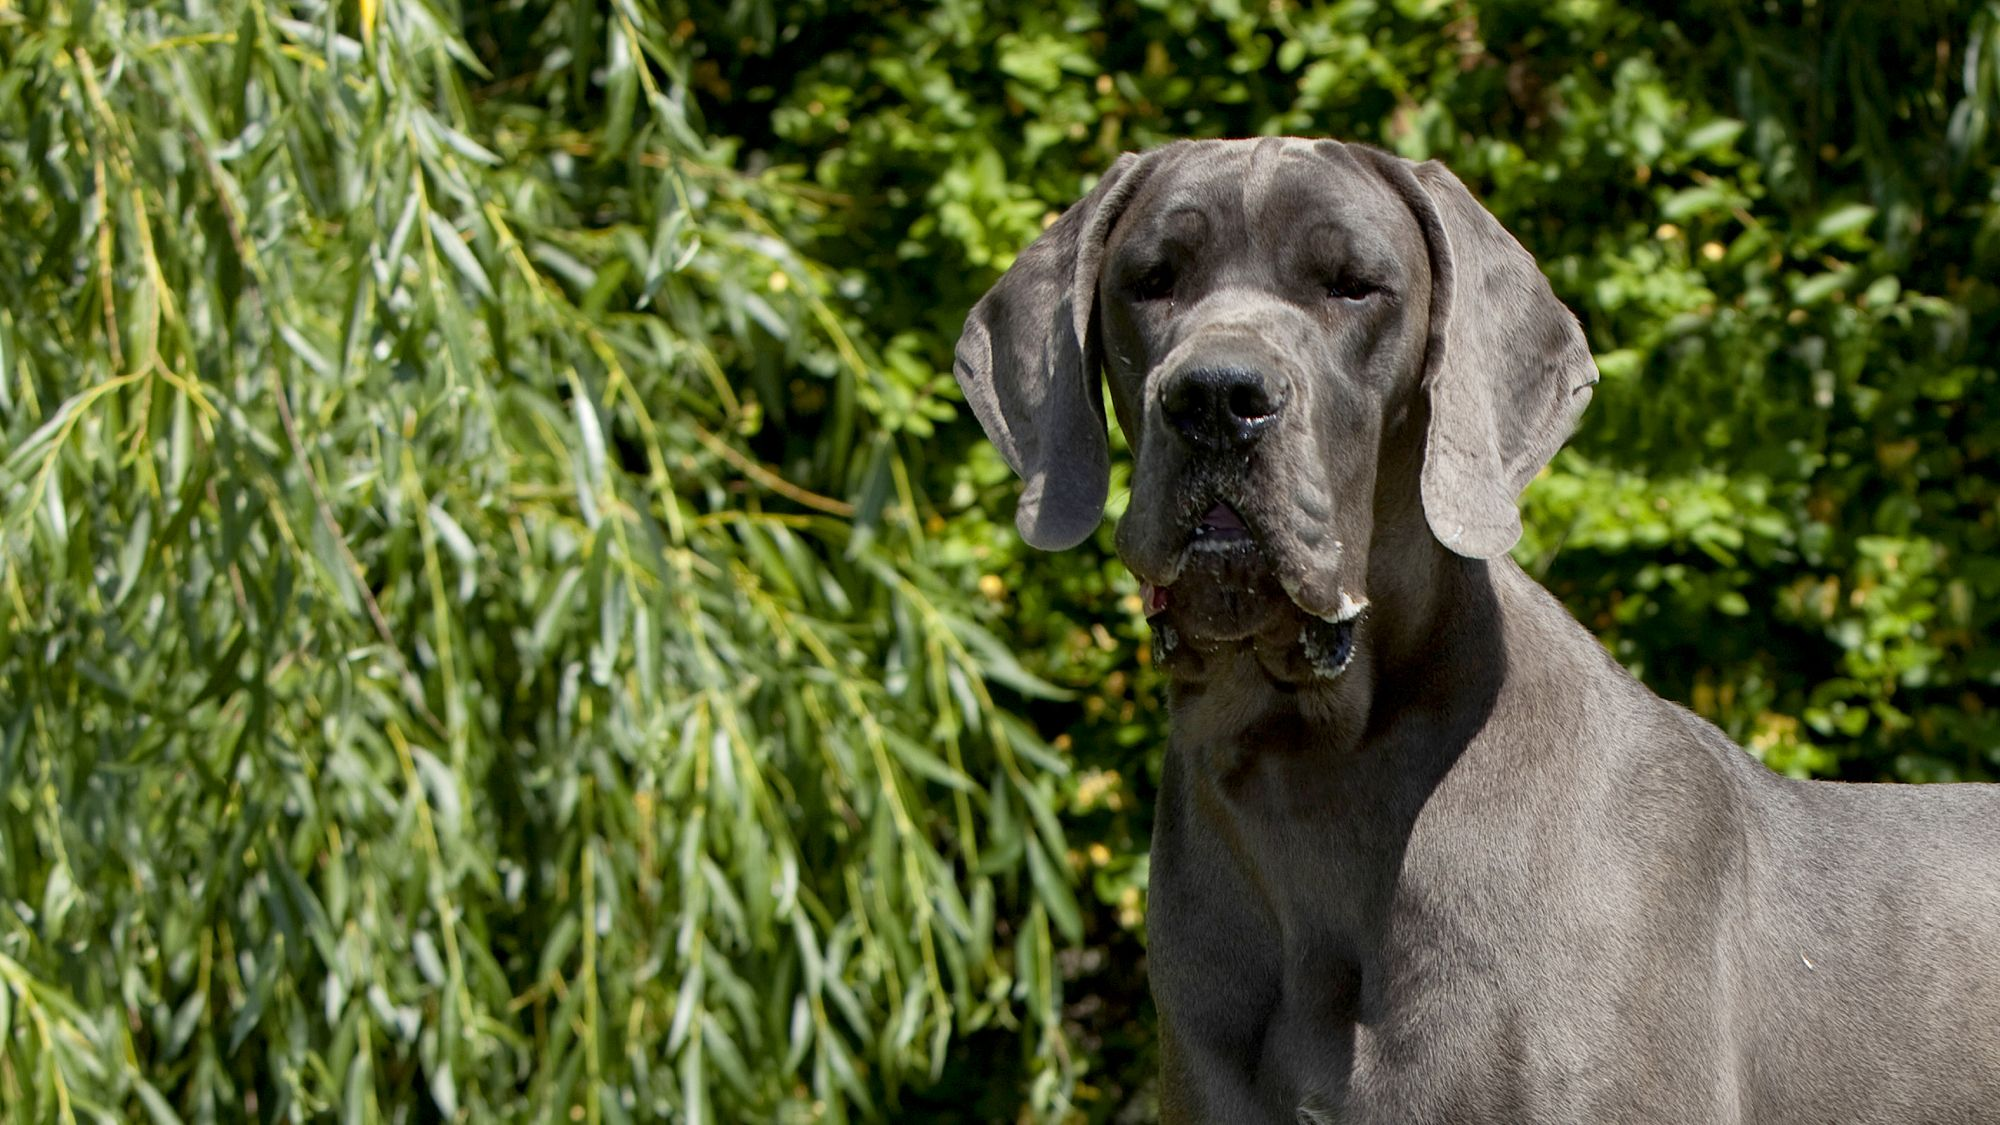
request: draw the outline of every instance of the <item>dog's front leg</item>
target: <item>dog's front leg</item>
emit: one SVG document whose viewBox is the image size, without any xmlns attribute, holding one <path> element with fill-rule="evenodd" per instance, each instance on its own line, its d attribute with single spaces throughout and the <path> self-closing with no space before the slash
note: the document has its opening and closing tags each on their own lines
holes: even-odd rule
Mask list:
<svg viewBox="0 0 2000 1125">
<path fill-rule="evenodd" d="M 1148 917 L 1150 982 L 1160 1017 L 1162 1059 L 1160 1107 L 1162 1125 L 1281 1120 L 1259 1087 L 1267 1034 L 1278 1009 L 1282 984 L 1282 950 L 1276 921 L 1230 850 L 1206 827 L 1188 823 L 1174 783 L 1175 763 L 1169 763 L 1156 820 L 1151 855 Z"/>
<path fill-rule="evenodd" d="M 1186 1036 L 1175 1033 L 1172 1021 L 1162 1019 L 1159 1120 L 1164 1125 L 1212 1125 L 1225 1122 L 1259 1123 L 1284 1121 L 1260 1099 L 1241 1056 L 1227 1045 L 1210 1040 L 1200 1028 L 1189 1028 Z"/>
</svg>

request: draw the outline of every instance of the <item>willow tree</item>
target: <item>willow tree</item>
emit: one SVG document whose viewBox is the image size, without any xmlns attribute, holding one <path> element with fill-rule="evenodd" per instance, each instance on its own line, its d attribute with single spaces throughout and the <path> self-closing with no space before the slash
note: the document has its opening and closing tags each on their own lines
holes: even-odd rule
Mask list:
<svg viewBox="0 0 2000 1125">
<path fill-rule="evenodd" d="M 558 1 L 470 17 L 425 0 L 139 6 L 29 2 L 0 15 L 0 799 L 0 1100 L 24 1120 L 152 1119 L 785 1120 L 885 1112 L 968 1031 L 1020 1023 L 1045 1108 L 1065 1091 L 1052 948 L 1080 924 L 1051 795 L 1062 762 L 996 700 L 1050 692 L 973 621 L 974 561 L 928 537 L 923 481 L 906 463 L 948 409 L 949 373 L 875 354 L 841 304 L 842 275 L 792 249 L 829 201 L 788 168 L 749 171 L 689 108 L 688 23 Z"/>
</svg>

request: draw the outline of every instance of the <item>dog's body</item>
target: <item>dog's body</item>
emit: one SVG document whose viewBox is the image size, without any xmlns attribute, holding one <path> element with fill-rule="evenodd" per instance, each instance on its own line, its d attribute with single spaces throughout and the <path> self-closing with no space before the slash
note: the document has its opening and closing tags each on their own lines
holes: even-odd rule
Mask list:
<svg viewBox="0 0 2000 1125">
<path fill-rule="evenodd" d="M 1163 1041 L 1162 1119 L 1177 1122 L 1968 1122 L 2000 1120 L 2000 787 L 1806 784 L 1771 775 L 1699 718 L 1650 694 L 1504 554 L 1519 532 L 1512 500 L 1565 437 L 1596 376 L 1580 333 L 1522 251 L 1444 170 L 1330 142 L 1274 141 L 1185 144 L 1123 161 L 1022 258 L 969 319 L 957 373 L 988 432 L 1028 482 L 1017 522 L 1037 546 L 1072 546 L 1101 518 L 1107 464 L 1096 376 L 1101 364 L 1138 461 L 1119 551 L 1144 582 L 1159 657 L 1174 679 L 1173 734 L 1154 832 L 1149 933 Z"/>
<path fill-rule="evenodd" d="M 1152 847 L 1151 962 L 1165 1040 L 1166 1121 L 1291 1121 L 1295 1106 L 1338 1122 L 1968 1122 L 2000 1120 L 2000 879 L 2000 800 L 1989 786 L 1914 787 L 1793 782 L 1767 772 L 1707 723 L 1646 691 L 1518 567 L 1502 561 L 1458 566 L 1463 610 L 1439 627 L 1435 658 L 1384 669 L 1365 721 L 1351 723 L 1241 667 L 1180 693 Z"/>
</svg>

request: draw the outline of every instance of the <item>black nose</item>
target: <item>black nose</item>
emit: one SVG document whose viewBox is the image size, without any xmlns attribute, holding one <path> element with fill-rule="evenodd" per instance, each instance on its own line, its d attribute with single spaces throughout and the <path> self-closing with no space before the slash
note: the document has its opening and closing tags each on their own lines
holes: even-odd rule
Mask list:
<svg viewBox="0 0 2000 1125">
<path fill-rule="evenodd" d="M 1164 392 L 1162 404 L 1168 421 L 1192 446 L 1219 451 L 1244 447 L 1254 442 L 1283 409 L 1283 394 L 1273 389 L 1264 377 L 1254 370 L 1232 367 L 1199 367 L 1175 373 Z"/>
</svg>

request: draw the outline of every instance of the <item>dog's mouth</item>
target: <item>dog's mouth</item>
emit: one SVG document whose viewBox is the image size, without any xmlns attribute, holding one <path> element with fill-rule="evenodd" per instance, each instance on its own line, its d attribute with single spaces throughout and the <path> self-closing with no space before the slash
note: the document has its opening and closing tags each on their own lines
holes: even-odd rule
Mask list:
<svg viewBox="0 0 2000 1125">
<path fill-rule="evenodd" d="M 1249 526 L 1240 514 L 1226 503 L 1217 502 L 1193 529 L 1190 536 L 1190 549 L 1211 551 L 1254 542 Z"/>
<path fill-rule="evenodd" d="M 1342 595 L 1332 615 L 1313 614 L 1300 607 L 1251 522 L 1229 501 L 1216 501 L 1192 524 L 1171 584 L 1142 583 L 1142 601 L 1153 630 L 1156 662 L 1167 665 L 1181 648 L 1211 649 L 1235 642 L 1251 642 L 1260 662 L 1275 677 L 1289 681 L 1330 680 L 1345 671 L 1355 651 L 1355 634 L 1367 602 Z"/>
</svg>

